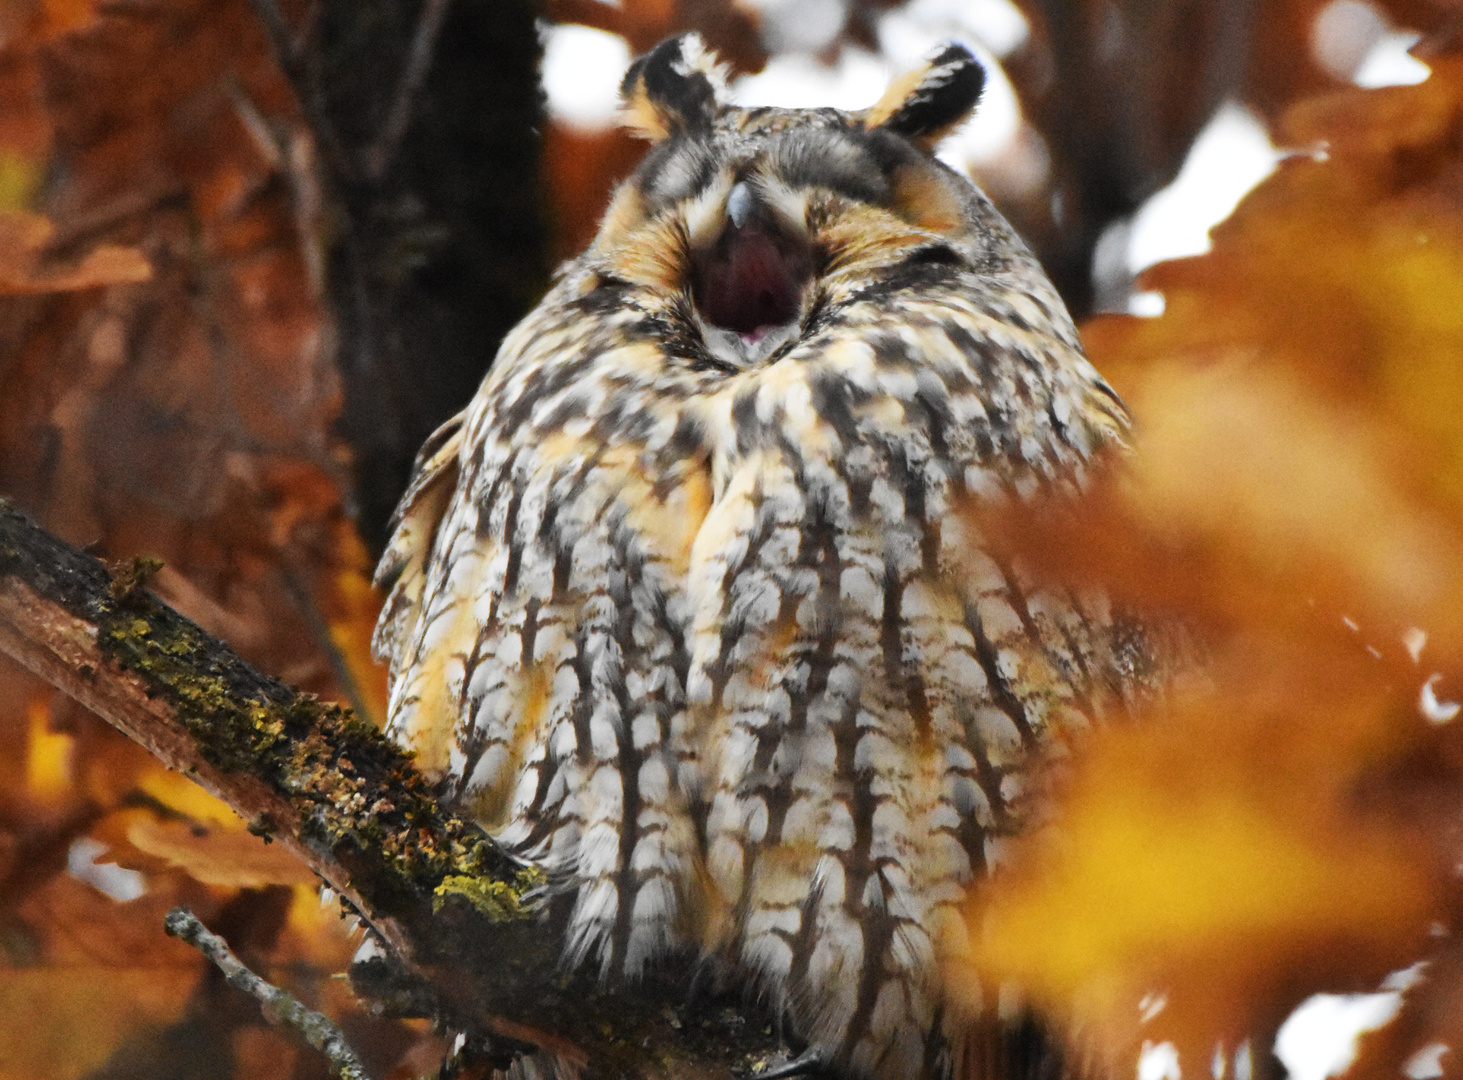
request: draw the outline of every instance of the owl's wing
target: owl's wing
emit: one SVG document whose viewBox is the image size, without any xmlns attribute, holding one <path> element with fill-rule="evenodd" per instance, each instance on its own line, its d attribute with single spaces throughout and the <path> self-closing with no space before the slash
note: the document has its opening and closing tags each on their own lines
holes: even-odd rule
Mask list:
<svg viewBox="0 0 1463 1080">
<path fill-rule="evenodd" d="M 545 357 L 508 355 L 480 393 L 463 430 L 455 486 L 445 470 L 419 486 L 401 526 L 400 615 L 392 609 L 381 633 L 398 660 L 389 709 L 392 736 L 416 750 L 422 771 L 445 780 L 449 796 L 511 848 L 534 860 L 573 901 L 565 947 L 570 963 L 594 956 L 607 969 L 635 971 L 682 937 L 678 913 L 697 858 L 696 833 L 679 778 L 690 766 L 668 747 L 684 702 L 688 611 L 681 583 L 695 531 L 711 500 L 708 464 L 676 439 L 677 420 L 620 384 L 599 384 L 598 368 L 623 370 L 634 348 L 648 371 L 650 346 L 626 346 L 607 355 L 555 353 L 551 334 L 530 338 Z M 408 529 L 439 505 L 441 522 L 434 537 Z M 421 543 L 432 549 L 422 570 Z"/>
<path fill-rule="evenodd" d="M 376 571 L 374 585 L 387 593 L 372 640 L 372 650 L 377 657 L 388 662 L 393 683 L 398 676 L 408 635 L 420 609 L 426 578 L 427 562 L 443 513 L 456 485 L 463 432 L 464 414 L 458 414 L 440 426 L 418 452 L 409 486 L 392 518 L 390 540 Z"/>
<path fill-rule="evenodd" d="M 964 888 L 992 857 L 992 845 L 1014 828 L 1012 804 L 1021 759 L 1053 733 L 1086 724 L 1103 652 L 1101 619 L 1064 596 L 1036 591 L 982 550 L 970 524 L 952 511 L 960 499 L 1014 497 L 1043 485 L 1069 483 L 1099 447 L 1117 438 L 1125 423 L 1120 406 L 1071 344 L 1052 336 L 1025 333 L 974 308 L 957 292 L 812 339 L 790 357 L 730 385 L 708 427 L 722 435 L 715 462 L 725 484 L 696 539 L 688 577 L 695 621 L 688 691 L 709 761 L 708 870 L 723 904 L 724 946 L 796 1014 L 815 1045 L 872 1075 L 914 1077 L 935 1047 L 924 1035 L 937 1029 L 936 952 L 956 947 Z"/>
</svg>

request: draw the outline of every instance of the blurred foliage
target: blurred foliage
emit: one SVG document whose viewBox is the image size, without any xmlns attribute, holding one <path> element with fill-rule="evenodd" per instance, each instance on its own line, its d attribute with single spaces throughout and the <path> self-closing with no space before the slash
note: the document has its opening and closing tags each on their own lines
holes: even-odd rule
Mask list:
<svg viewBox="0 0 1463 1080">
<path fill-rule="evenodd" d="M 1026 1 L 1031 34 L 1006 63 L 1047 166 L 1022 186 L 998 159 L 981 178 L 1028 235 L 1077 309 L 1091 301 L 1095 241 L 1173 176 L 1196 133 L 1226 96 L 1249 104 L 1293 155 L 1215 233 L 1211 254 L 1153 268 L 1139 283 L 1167 299 L 1162 317 L 1101 316 L 1083 327 L 1090 353 L 1140 418 L 1132 460 L 1083 498 L 993 510 L 978 523 L 1034 573 L 1091 588 L 1191 638 L 1196 662 L 1146 714 L 1093 733 L 1072 759 L 1050 763 L 1051 818 L 970 901 L 971 948 L 949 967 L 970 1008 L 995 1008 L 991 986 L 1007 985 L 1064 1022 L 1081 1053 L 1127 1077 L 1142 1044 L 1171 1040 L 1190 1076 L 1250 1040 L 1261 1067 L 1276 1025 L 1310 992 L 1374 990 L 1390 970 L 1430 960 L 1396 1020 L 1365 1043 L 1352 1074 L 1393 1077 L 1423 1045 L 1462 1039 L 1463 953 L 1455 944 L 1463 754 L 1450 701 L 1463 693 L 1463 60 L 1456 49 L 1461 10 L 1448 0 L 1389 0 L 1374 9 L 1419 32 L 1432 77 L 1417 86 L 1361 91 L 1313 57 L 1319 0 Z M 365 647 L 376 609 L 367 550 L 418 440 L 471 390 L 507 320 L 532 301 L 546 263 L 584 245 L 609 189 L 641 150 L 622 134 L 544 126 L 542 187 L 471 175 L 496 156 L 531 169 L 525 137 L 538 120 L 524 7 L 500 36 L 488 6 L 457 0 L 396 166 L 363 180 L 360 151 L 380 129 L 421 3 L 283 6 L 319 70 L 288 79 L 248 0 L 0 0 L 0 490 L 64 537 L 111 559 L 159 555 L 158 593 L 267 671 L 379 718 L 385 686 Z M 407 1078 L 434 1070 L 444 1047 L 424 1026 L 371 1018 L 336 979 L 355 943 L 298 867 L 250 834 L 228 811 L 46 687 L 0 665 L 0 1078 L 324 1076 L 322 1062 L 275 1031 L 160 925 L 168 906 L 185 902 L 264 974 L 341 1020 L 375 1076 Z M 547 16 L 619 32 L 639 51 L 672 31 L 698 27 L 740 72 L 767 61 L 755 10 L 706 0 L 551 0 Z M 884 3 L 854 2 L 820 59 L 874 44 Z M 313 130 L 305 97 L 318 90 L 331 133 Z M 541 196 L 555 233 L 548 241 L 535 216 Z M 490 68 L 508 82 L 465 86 Z"/>
<path fill-rule="evenodd" d="M 1463 389 L 1463 56 L 1433 55 L 1431 77 L 1417 86 L 1304 97 L 1277 120 L 1278 141 L 1299 149 L 1214 232 L 1212 253 L 1155 267 L 1139 283 L 1167 299 L 1161 318 L 1103 317 L 1084 328 L 1089 353 L 1140 417 L 1135 454 L 1123 472 L 1079 502 L 1002 509 L 984 521 L 1041 574 L 1102 586 L 1117 603 L 1184 624 L 1198 637 L 1205 660 L 1152 714 L 1093 734 L 1059 781 L 1058 827 L 1037 838 L 974 900 L 972 971 L 983 983 L 1018 982 L 1042 1006 L 1067 1017 L 1086 1050 L 1129 1068 L 1143 1042 L 1172 1041 L 1183 1069 L 1207 1068 L 1218 1046 L 1232 1053 L 1248 1038 L 1262 1055 L 1279 1022 L 1309 993 L 1374 991 L 1389 972 L 1426 959 L 1434 964 L 1388 1034 L 1375 1038 L 1353 1075 L 1396 1076 L 1419 1049 L 1457 1039 L 1457 1015 L 1438 1007 L 1463 993 L 1453 930 L 1462 907 L 1463 737 L 1453 720 L 1463 682 L 1463 489 L 1459 489 Z M 1153 1016 L 1139 1006 L 1156 993 L 1167 1003 Z"/>
<path fill-rule="evenodd" d="M 367 654 L 375 607 L 368 556 L 347 513 L 349 456 L 332 429 L 343 407 L 311 220 L 304 216 L 279 148 L 302 131 L 286 85 L 246 0 L 129 4 L 49 1 L 0 4 L 0 492 L 67 539 L 118 561 L 143 552 L 166 562 L 150 587 L 265 670 L 378 717 L 384 709 L 384 678 Z M 186 903 L 214 926 L 233 926 L 236 943 L 268 973 L 284 972 L 304 999 L 355 1010 L 338 978 L 354 947 L 334 911 L 322 911 L 309 875 L 247 832 L 233 814 L 97 720 L 4 661 L 0 668 L 0 1077 L 257 1076 L 323 1075 L 312 1054 L 299 1052 L 158 927 L 170 904 Z M 87 836 L 109 861 L 141 872 L 145 893 L 116 901 L 68 870 L 68 856 L 85 877 Z M 401 1025 L 376 1026 L 387 1066 L 424 1036 Z"/>
</svg>

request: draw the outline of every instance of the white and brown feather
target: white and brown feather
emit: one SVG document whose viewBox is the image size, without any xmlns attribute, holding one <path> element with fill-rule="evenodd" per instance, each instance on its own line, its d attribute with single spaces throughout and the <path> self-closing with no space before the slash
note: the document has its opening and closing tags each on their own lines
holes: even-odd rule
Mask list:
<svg viewBox="0 0 1463 1080">
<path fill-rule="evenodd" d="M 1095 457 L 1123 440 L 1125 410 L 1084 357 L 1064 307 L 1028 252 L 975 186 L 929 157 L 932 140 L 969 112 L 979 91 L 978 67 L 956 46 L 867 114 L 725 107 L 706 57 L 675 38 L 632 67 L 624 89 L 635 125 L 660 141 L 616 197 L 598 238 L 505 342 L 462 423 L 425 451 L 380 576 L 391 588 L 376 647 L 392 663 L 391 730 L 455 798 L 573 899 L 564 957 L 630 976 L 671 949 L 719 956 L 788 1011 L 808 1041 L 854 1072 L 906 1080 L 949 1068 L 937 964 L 962 935 L 958 906 L 1020 819 L 1017 797 L 1030 755 L 1089 724 L 1126 691 L 1123 643 L 1102 603 L 1035 586 L 983 548 L 961 504 L 1079 487 Z"/>
</svg>

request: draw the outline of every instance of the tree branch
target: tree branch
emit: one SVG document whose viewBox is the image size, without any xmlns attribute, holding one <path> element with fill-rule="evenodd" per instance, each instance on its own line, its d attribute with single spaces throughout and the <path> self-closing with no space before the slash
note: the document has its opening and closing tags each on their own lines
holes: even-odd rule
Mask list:
<svg viewBox="0 0 1463 1080">
<path fill-rule="evenodd" d="M 305 41 L 290 30 L 275 0 L 251 0 L 252 5 L 265 30 L 279 66 L 294 91 L 301 110 L 320 144 L 338 180 L 355 181 L 359 171 L 330 119 L 322 91 L 309 67 Z"/>
<path fill-rule="evenodd" d="M 432 955 L 401 926 L 402 919 L 416 919 L 448 877 L 465 875 L 502 884 L 501 918 L 525 917 L 515 866 L 474 826 L 443 812 L 405 754 L 346 711 L 301 695 L 251 669 L 224 645 L 138 587 L 137 574 L 112 579 L 100 562 L 61 544 L 8 506 L 0 511 L 0 648 L 234 808 L 260 833 L 280 841 L 366 916 L 373 929 L 405 960 Z M 374 849 L 392 854 L 392 866 L 372 857 Z"/>
<path fill-rule="evenodd" d="M 261 978 L 237 959 L 223 938 L 207 930 L 194 914 L 182 908 L 173 908 L 164 920 L 166 932 L 195 947 L 217 966 L 232 986 L 256 999 L 270 1021 L 287 1025 L 328 1059 L 335 1074 L 345 1080 L 369 1080 L 368 1076 L 340 1030 L 329 1018 L 305 1006 L 293 996 Z"/>
<path fill-rule="evenodd" d="M 685 996 L 687 964 L 674 964 L 628 989 L 604 986 L 593 974 L 564 972 L 559 966 L 563 905 L 535 902 L 542 874 L 505 854 L 475 825 L 449 813 L 400 748 L 346 710 L 299 693 L 249 667 L 224 642 L 214 639 L 140 586 L 157 564 L 139 560 L 113 578 L 100 562 L 54 539 L 0 499 L 0 649 L 230 805 L 255 831 L 285 847 L 318 873 L 387 945 L 401 966 L 368 962 L 357 986 L 375 995 L 428 1003 L 425 1010 L 453 1027 L 504 1047 L 540 1047 L 598 1077 L 673 1075 L 721 1076 L 785 1050 L 770 1030 L 731 1009 L 697 1017 Z"/>
<path fill-rule="evenodd" d="M 421 14 L 387 117 L 377 138 L 365 152 L 366 175 L 374 182 L 379 182 L 385 174 L 412 120 L 418 96 L 430 67 L 436 43 L 449 8 L 450 0 L 424 0 Z"/>
</svg>

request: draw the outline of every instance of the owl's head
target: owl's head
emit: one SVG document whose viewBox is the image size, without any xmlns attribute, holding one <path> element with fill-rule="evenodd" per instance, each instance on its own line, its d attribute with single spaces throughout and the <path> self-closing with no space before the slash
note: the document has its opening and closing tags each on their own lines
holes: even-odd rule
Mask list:
<svg viewBox="0 0 1463 1080">
<path fill-rule="evenodd" d="M 898 80 L 878 102 L 865 110 L 742 108 L 726 104 L 723 72 L 696 34 L 667 39 L 631 66 L 621 87 L 626 124 L 654 144 L 636 173 L 618 190 L 588 256 L 621 280 L 675 297 L 712 357 L 740 368 L 764 360 L 796 338 L 813 310 L 843 283 L 868 285 L 917 250 L 927 260 L 976 269 L 1015 239 L 970 181 L 933 158 L 934 144 L 970 116 L 984 87 L 984 70 L 965 46 L 949 44 L 921 68 Z"/>
</svg>

